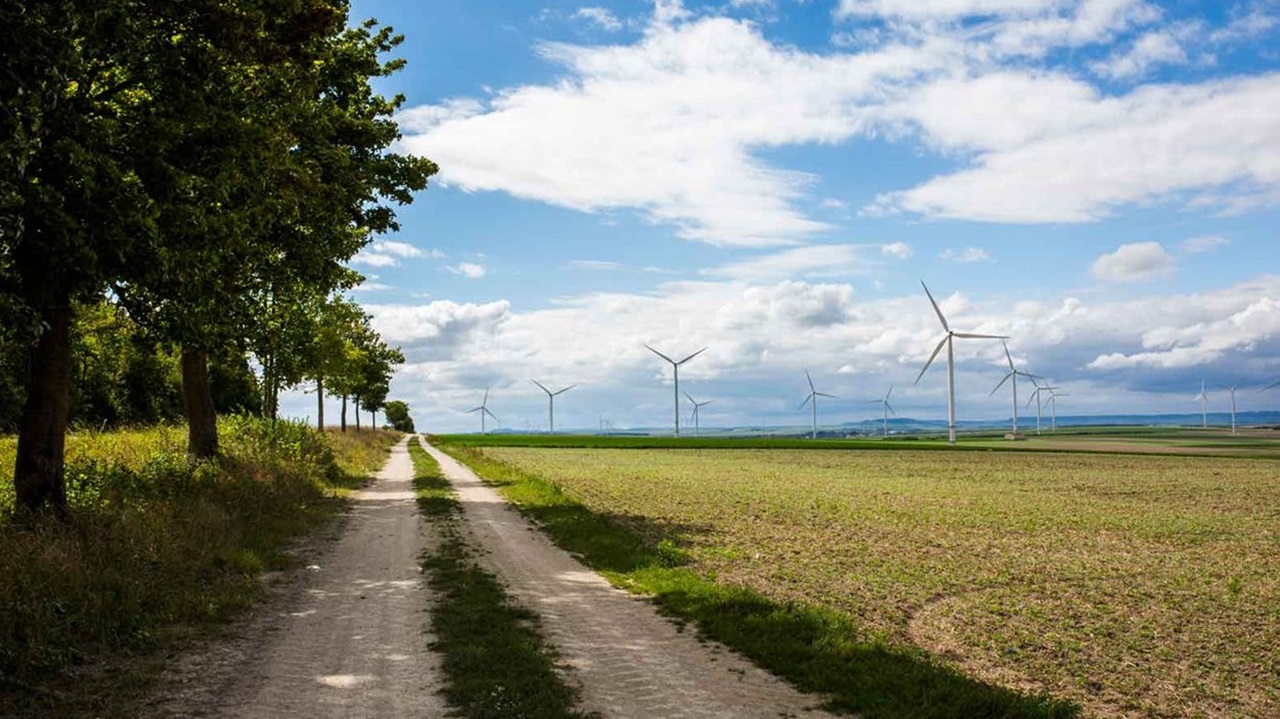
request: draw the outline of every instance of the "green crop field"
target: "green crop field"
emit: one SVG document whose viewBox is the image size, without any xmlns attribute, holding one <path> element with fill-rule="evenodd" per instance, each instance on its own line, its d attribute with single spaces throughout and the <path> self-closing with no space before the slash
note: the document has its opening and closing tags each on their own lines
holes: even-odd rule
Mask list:
<svg viewBox="0 0 1280 719">
<path fill-rule="evenodd" d="M 920 647 L 973 677 L 1022 690 L 1043 691 L 1081 703 L 1089 715 L 1149 717 L 1280 717 L 1280 473 L 1275 462 L 1245 459 L 1101 454 L 948 451 L 813 452 L 783 449 L 617 449 L 502 446 L 483 448 L 485 455 L 552 482 L 596 512 L 616 518 L 655 542 L 667 538 L 686 550 L 695 569 L 720 583 L 747 587 L 777 601 L 816 605 L 850 616 L 864 634 L 890 645 Z"/>
</svg>

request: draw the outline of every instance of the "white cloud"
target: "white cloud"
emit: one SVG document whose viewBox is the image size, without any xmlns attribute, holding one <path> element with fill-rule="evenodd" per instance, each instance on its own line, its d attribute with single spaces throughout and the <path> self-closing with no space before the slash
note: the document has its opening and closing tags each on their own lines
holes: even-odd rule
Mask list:
<svg viewBox="0 0 1280 719">
<path fill-rule="evenodd" d="M 1158 242 L 1145 242 L 1122 245 L 1114 252 L 1102 255 L 1091 266 L 1090 272 L 1097 279 L 1114 282 L 1126 282 L 1146 280 L 1169 274 L 1174 268 L 1174 260 Z"/>
<path fill-rule="evenodd" d="M 931 216 L 1002 222 L 1077 222 L 1098 220 L 1126 203 L 1169 201 L 1193 192 L 1206 203 L 1273 202 L 1280 191 L 1280 116 L 1269 109 L 1280 105 L 1280 74 L 1212 81 L 1197 85 L 1153 85 L 1119 97 L 1104 97 L 1088 85 L 1061 75 L 1000 74 L 970 80 L 952 80 L 926 87 L 894 109 L 894 114 L 916 124 L 938 147 L 978 151 L 969 169 L 935 178 L 913 189 L 883 194 L 865 210 L 872 215 L 904 211 Z M 943 115 L 932 91 L 948 97 L 968 86 L 984 101 L 966 103 L 968 112 Z M 1208 193 L 1227 185 L 1235 189 L 1225 200 Z"/>
<path fill-rule="evenodd" d="M 445 255 L 438 250 L 425 251 L 408 243 L 386 240 L 376 240 L 359 252 L 352 258 L 351 263 L 373 267 L 388 267 L 398 265 L 401 259 L 429 257 L 434 258 L 440 258 Z"/>
<path fill-rule="evenodd" d="M 569 262 L 571 266 L 583 269 L 602 271 L 613 271 L 621 269 L 625 266 L 620 263 L 609 261 L 587 260 L 577 260 Z"/>
<path fill-rule="evenodd" d="M 939 256 L 942 259 L 962 263 L 972 263 L 986 261 L 991 258 L 985 249 L 977 247 L 967 247 L 960 251 L 957 251 L 951 248 L 944 249 Z"/>
<path fill-rule="evenodd" d="M 1164 64 L 1186 64 L 1189 60 L 1180 40 L 1172 31 L 1154 31 L 1145 34 L 1138 38 L 1126 52 L 1114 54 L 1105 61 L 1094 62 L 1089 66 L 1096 74 L 1114 79 L 1129 79 L 1141 76 L 1157 65 Z"/>
<path fill-rule="evenodd" d="M 477 279 L 486 276 L 486 268 L 482 265 L 476 263 L 466 262 L 460 262 L 458 265 L 445 267 L 449 272 L 472 279 Z"/>
<path fill-rule="evenodd" d="M 906 242 L 895 242 L 880 245 L 880 253 L 900 259 L 908 259 L 914 255 L 912 248 Z"/>
<path fill-rule="evenodd" d="M 702 274 L 745 281 L 761 281 L 803 277 L 832 277 L 851 274 L 861 268 L 856 247 L 849 245 L 814 245 L 780 252 L 760 255 L 716 268 L 704 270 Z"/>
<path fill-rule="evenodd" d="M 727 246 L 789 245 L 830 228 L 796 207 L 813 177 L 774 168 L 752 155 L 752 150 L 803 143 L 837 143 L 869 128 L 869 116 L 862 106 L 874 103 L 884 83 L 905 79 L 928 69 L 945 67 L 961 44 L 947 39 L 859 54 L 822 56 L 770 44 L 754 24 L 716 17 L 674 24 L 682 5 L 660 4 L 667 24 L 653 25 L 638 44 L 609 46 L 541 45 L 543 57 L 566 68 L 568 75 L 555 85 L 511 87 L 485 102 L 483 111 L 450 113 L 433 107 L 407 110 L 405 148 L 435 159 L 441 166 L 441 182 L 472 191 L 497 191 L 584 211 L 634 207 L 654 222 L 674 225 L 682 236 Z"/>
<path fill-rule="evenodd" d="M 585 20 L 607 31 L 616 31 L 622 29 L 622 22 L 619 20 L 606 8 L 590 6 L 579 8 L 572 17 Z"/>
<path fill-rule="evenodd" d="M 376 328 L 392 343 L 404 347 L 410 363 L 396 378 L 395 394 L 404 398 L 445 429 L 471 426 L 457 411 L 474 406 L 475 394 L 492 384 L 497 414 L 513 421 L 524 410 L 534 418 L 546 409 L 527 380 L 534 375 L 584 386 L 565 407 L 566 427 L 578 422 L 596 423 L 595 410 L 617 418 L 618 426 L 662 425 L 670 417 L 669 372 L 641 347 L 646 342 L 670 353 L 687 353 L 705 345 L 711 349 L 681 370 L 681 378 L 694 393 L 716 396 L 728 420 L 743 424 L 788 420 L 801 396 L 789 397 L 787 388 L 801 382 L 804 367 L 834 383 L 829 391 L 842 397 L 879 396 L 894 383 L 897 410 L 906 416 L 943 416 L 946 384 L 933 372 L 917 385 L 910 384 L 939 338 L 938 323 L 922 292 L 871 301 L 857 301 L 849 283 L 725 279 L 713 281 L 663 283 L 645 293 L 590 293 L 568 298 L 547 309 L 516 312 L 505 302 L 470 304 L 433 302 L 419 306 L 370 306 Z M 1219 290 L 1175 296 L 1156 294 L 1131 300 L 1091 303 L 1071 297 L 1012 305 L 1000 295 L 978 299 L 955 293 L 937 297 L 953 326 L 981 333 L 1013 335 L 1011 347 L 1020 364 L 1067 387 L 1105 381 L 1106 392 L 1076 394 L 1073 403 L 1094 402 L 1098 411 L 1117 411 L 1125 393 L 1142 391 L 1153 367 L 1170 372 L 1195 367 L 1196 377 L 1217 367 L 1221 376 L 1271 376 L 1280 350 L 1280 277 L 1264 277 Z M 961 418 L 1002 416 L 1008 397 L 986 395 L 999 379 L 1003 353 L 997 342 L 965 342 L 956 346 Z M 1177 374 L 1161 382 L 1177 383 Z"/>
<path fill-rule="evenodd" d="M 1230 243 L 1230 240 L 1220 235 L 1207 235 L 1190 238 L 1183 241 L 1180 245 L 1181 254 L 1198 254 L 1213 251 Z"/>
</svg>

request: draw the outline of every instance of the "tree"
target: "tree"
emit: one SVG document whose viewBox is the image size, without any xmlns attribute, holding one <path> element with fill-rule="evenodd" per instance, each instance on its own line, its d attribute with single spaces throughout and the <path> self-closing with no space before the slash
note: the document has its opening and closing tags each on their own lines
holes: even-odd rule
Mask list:
<svg viewBox="0 0 1280 719">
<path fill-rule="evenodd" d="M 404 401 L 394 400 L 386 403 L 385 410 L 386 418 L 393 428 L 399 431 L 407 433 L 413 433 L 415 429 L 413 421 L 409 414 L 409 407 Z"/>
<path fill-rule="evenodd" d="M 406 203 L 436 169 L 431 162 L 387 151 L 399 135 L 391 116 L 403 98 L 385 99 L 370 90 L 369 79 L 394 72 L 402 63 L 378 59 L 400 41 L 389 29 L 346 28 L 346 0 L 190 0 L 175 4 L 141 0 L 38 0 L 0 5 L 0 44 L 21 49 L 0 59 L 0 311 L 29 356 L 15 470 L 16 498 L 27 509 L 65 508 L 63 452 L 70 407 L 72 311 L 76 301 L 95 301 L 109 288 L 154 335 L 179 342 L 192 453 L 199 456 L 217 453 L 215 414 L 208 379 L 208 357 L 246 339 L 258 309 L 289 309 L 273 301 L 291 285 L 313 283 L 329 291 L 351 276 L 341 265 L 374 233 L 397 229 L 389 202 Z M 266 383 L 273 414 L 279 374 Z"/>
</svg>

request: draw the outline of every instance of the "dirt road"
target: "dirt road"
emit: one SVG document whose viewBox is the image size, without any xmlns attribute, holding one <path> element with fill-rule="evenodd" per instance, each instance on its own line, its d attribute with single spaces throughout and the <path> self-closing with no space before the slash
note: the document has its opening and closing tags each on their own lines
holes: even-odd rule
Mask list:
<svg viewBox="0 0 1280 719">
<path fill-rule="evenodd" d="M 164 684 L 153 708 L 157 716 L 251 719 L 309 719 L 373 717 L 444 717 L 445 705 L 437 693 L 441 676 L 438 657 L 427 649 L 432 638 L 426 635 L 428 598 L 420 570 L 421 553 L 430 546 L 432 535 L 419 519 L 411 485 L 413 470 L 405 440 L 393 448 L 389 460 L 375 482 L 357 495 L 337 542 L 317 545 L 317 554 L 304 560 L 309 566 L 285 595 L 271 602 L 234 637 L 183 660 Z"/>
<path fill-rule="evenodd" d="M 550 639 L 574 670 L 575 680 L 583 686 L 584 708 L 611 718 L 663 718 L 826 717 L 825 713 L 812 709 L 820 699 L 804 695 L 740 657 L 724 649 L 699 642 L 692 632 L 679 632 L 671 622 L 659 616 L 652 605 L 615 588 L 551 542 L 467 468 L 436 449 L 429 447 L 463 504 L 470 540 L 479 550 L 479 561 L 502 579 L 508 590 L 520 603 L 541 615 Z"/>
</svg>

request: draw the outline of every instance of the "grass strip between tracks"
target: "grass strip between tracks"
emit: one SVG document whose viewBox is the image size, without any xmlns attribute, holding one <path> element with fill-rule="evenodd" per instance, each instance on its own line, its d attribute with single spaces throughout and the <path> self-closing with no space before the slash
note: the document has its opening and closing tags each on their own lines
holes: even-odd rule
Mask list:
<svg viewBox="0 0 1280 719">
<path fill-rule="evenodd" d="M 431 629 L 436 639 L 432 648 L 442 655 L 446 684 L 443 694 L 460 715 L 467 718 L 522 717 L 533 719 L 585 719 L 594 715 L 577 710 L 578 691 L 567 684 L 557 666 L 558 656 L 542 637 L 537 615 L 513 603 L 495 576 L 479 567 L 473 560 L 462 531 L 461 506 L 437 464 L 415 439 L 409 446 L 414 466 L 414 487 L 420 512 L 439 534 L 438 550 L 422 560 L 428 581 L 436 596 L 431 612 Z"/>
<path fill-rule="evenodd" d="M 493 459 L 472 448 L 445 445 L 445 450 L 468 466 L 542 527 L 559 546 L 566 549 L 618 586 L 651 597 L 662 611 L 678 621 L 692 622 L 704 636 L 722 642 L 803 690 L 825 696 L 830 710 L 854 712 L 867 719 L 940 719 L 1021 718 L 1055 719 L 1079 716 L 1079 706 L 1044 694 L 1025 694 L 977 680 L 939 662 L 926 652 L 863 636 L 853 618 L 833 611 L 803 605 L 777 603 L 745 588 L 722 585 L 685 567 L 681 549 L 666 539 L 653 544 L 613 519 L 592 512 L 544 478 L 534 476 Z"/>
</svg>

